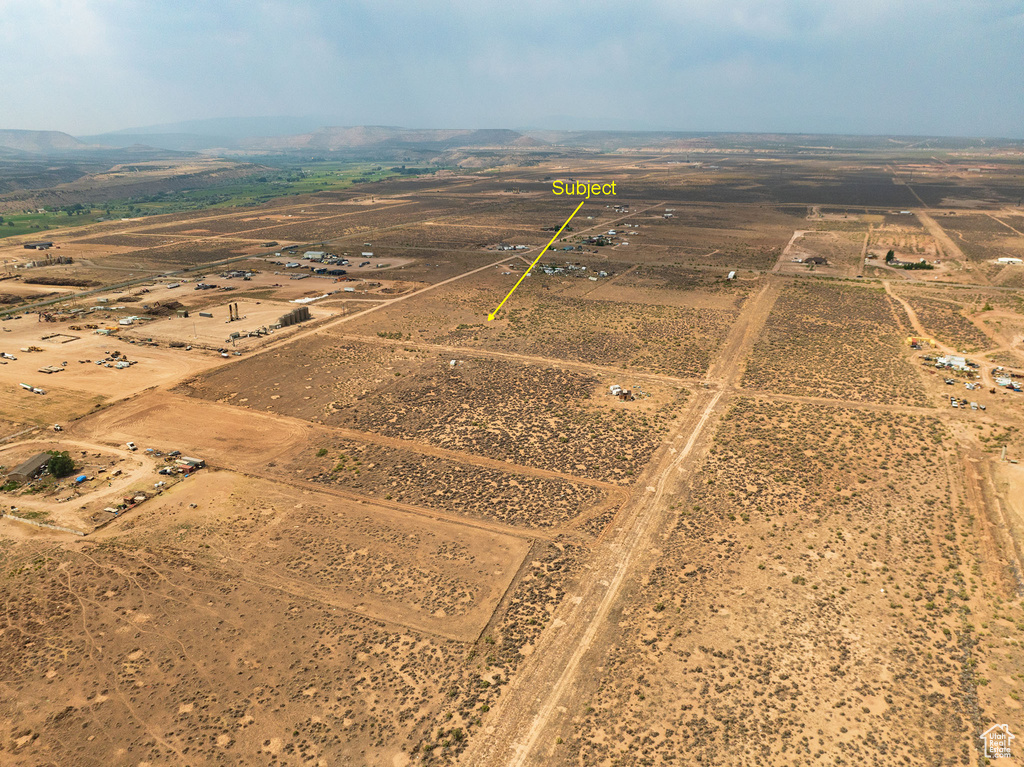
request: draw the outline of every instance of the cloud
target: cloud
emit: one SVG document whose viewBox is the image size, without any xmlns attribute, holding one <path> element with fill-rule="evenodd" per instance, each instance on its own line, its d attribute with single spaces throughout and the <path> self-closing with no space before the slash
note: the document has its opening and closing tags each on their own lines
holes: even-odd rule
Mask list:
<svg viewBox="0 0 1024 767">
<path fill-rule="evenodd" d="M 201 117 L 268 114 L 331 114 L 340 122 L 479 127 L 536 124 L 546 115 L 574 115 L 591 126 L 602 117 L 621 126 L 689 130 L 808 130 L 1019 135 L 1024 129 L 1024 82 L 1019 47 L 1024 21 L 1018 2 L 983 0 L 961 4 L 938 0 L 718 0 L 519 0 L 514 4 L 469 0 L 306 0 L 212 0 L 182 4 L 141 0 L 6 0 L 0 32 L 0 74 L 5 84 L 4 127 L 56 127 L 79 133 Z"/>
</svg>

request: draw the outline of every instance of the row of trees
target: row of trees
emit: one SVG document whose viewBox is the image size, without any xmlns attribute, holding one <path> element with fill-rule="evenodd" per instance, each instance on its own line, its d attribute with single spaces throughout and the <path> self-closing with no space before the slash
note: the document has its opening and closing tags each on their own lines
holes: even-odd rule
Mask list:
<svg viewBox="0 0 1024 767">
<path fill-rule="evenodd" d="M 895 251 L 890 249 L 887 253 L 885 259 L 886 264 L 894 267 L 906 270 L 931 270 L 935 267 L 924 260 L 916 262 L 899 262 L 893 263 L 895 260 Z"/>
</svg>

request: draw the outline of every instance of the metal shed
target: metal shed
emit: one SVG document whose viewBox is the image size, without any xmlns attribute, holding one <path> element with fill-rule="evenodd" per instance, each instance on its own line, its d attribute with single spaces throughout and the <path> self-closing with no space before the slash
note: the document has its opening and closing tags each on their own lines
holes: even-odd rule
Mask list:
<svg viewBox="0 0 1024 767">
<path fill-rule="evenodd" d="M 26 483 L 35 477 L 47 464 L 51 456 L 44 452 L 36 455 L 22 463 L 7 475 L 8 481 L 15 481 L 21 483 Z"/>
</svg>

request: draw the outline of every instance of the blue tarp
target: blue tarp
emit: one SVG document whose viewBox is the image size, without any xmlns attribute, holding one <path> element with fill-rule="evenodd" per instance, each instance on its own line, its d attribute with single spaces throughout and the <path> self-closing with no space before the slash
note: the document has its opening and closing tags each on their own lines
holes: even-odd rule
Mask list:
<svg viewBox="0 0 1024 767">
<path fill-rule="evenodd" d="M 86 481 L 87 477 L 86 475 L 79 475 L 79 476 L 75 478 L 75 483 L 80 483 Z"/>
</svg>

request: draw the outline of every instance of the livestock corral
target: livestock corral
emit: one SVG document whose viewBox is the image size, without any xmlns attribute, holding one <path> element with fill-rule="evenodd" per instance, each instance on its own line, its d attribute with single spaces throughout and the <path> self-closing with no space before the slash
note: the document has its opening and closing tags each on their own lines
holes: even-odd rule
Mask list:
<svg viewBox="0 0 1024 767">
<path fill-rule="evenodd" d="M 893 166 L 921 158 L 911 149 L 843 156 L 791 153 L 767 146 L 773 168 L 704 147 L 700 162 L 637 149 L 364 184 L 358 188 L 48 232 L 56 259 L 37 263 L 18 237 L 0 250 L 10 261 L 0 318 L 1 577 L 6 614 L 0 628 L 0 762 L 5 764 L 516 765 L 718 764 L 982 765 L 979 736 L 994 725 L 1018 726 L 1024 690 L 1021 475 L 1017 462 L 1024 448 L 1024 306 L 1011 286 L 1023 236 L 1007 190 L 985 205 L 958 205 L 977 191 L 944 165 L 929 166 L 926 184 L 893 183 Z M 617 182 L 619 198 L 590 200 L 544 254 L 540 252 L 573 208 L 550 191 L 571 161 L 578 179 Z M 900 267 L 924 257 L 935 269 Z"/>
</svg>

